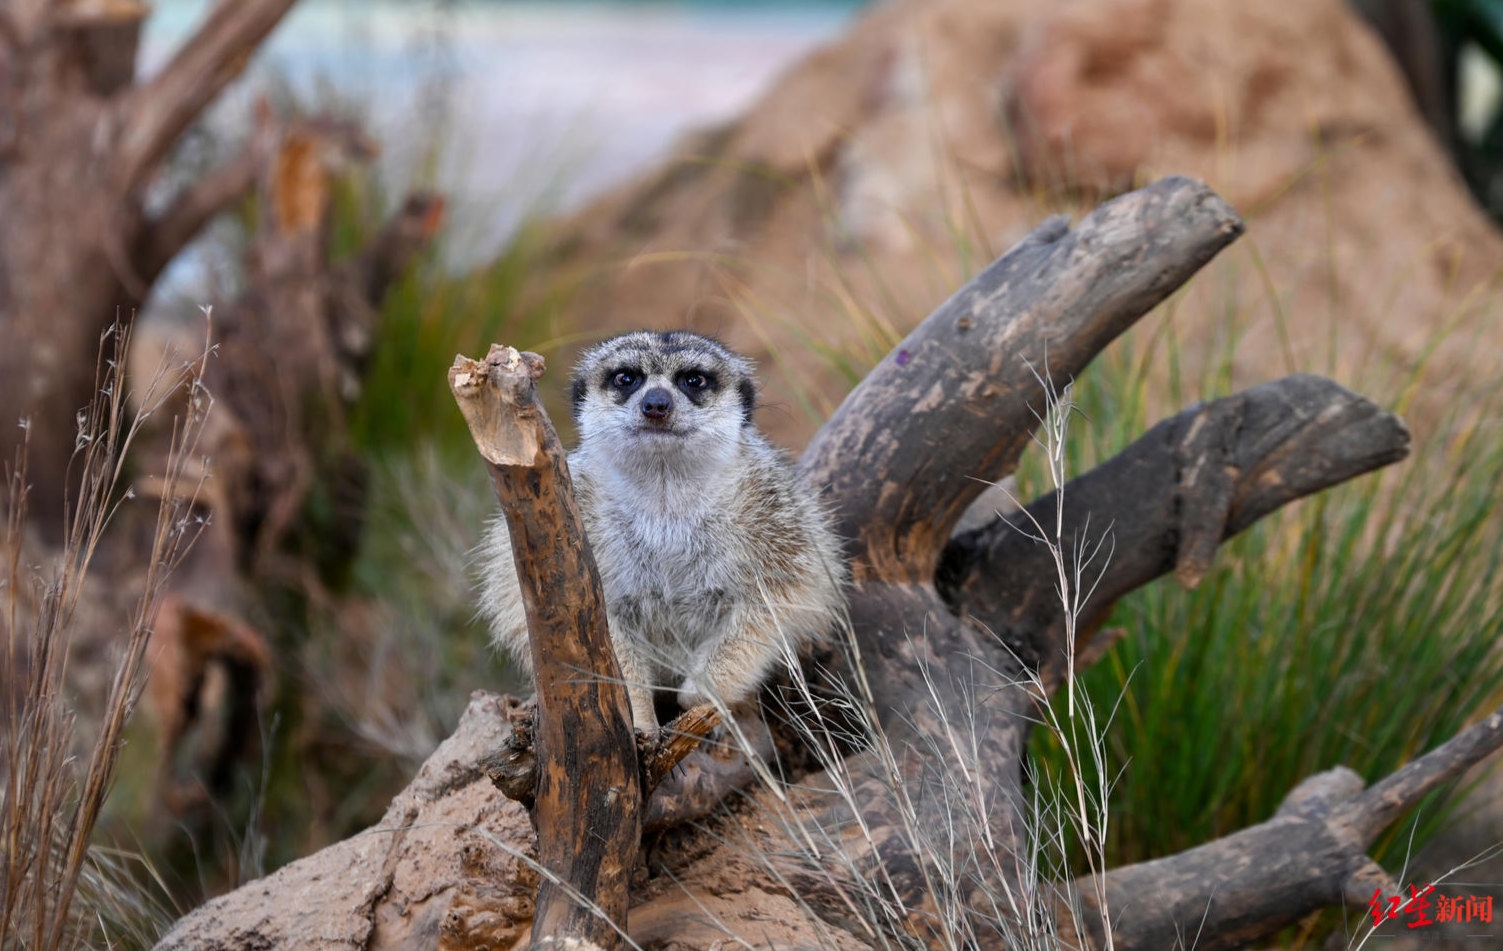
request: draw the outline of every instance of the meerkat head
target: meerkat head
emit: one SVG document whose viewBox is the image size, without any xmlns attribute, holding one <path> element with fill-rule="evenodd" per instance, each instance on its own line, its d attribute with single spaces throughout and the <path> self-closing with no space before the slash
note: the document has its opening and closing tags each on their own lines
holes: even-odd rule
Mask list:
<svg viewBox="0 0 1503 951">
<path fill-rule="evenodd" d="M 571 386 L 573 413 L 582 444 L 631 455 L 691 452 L 738 444 L 741 430 L 752 425 L 755 394 L 752 363 L 713 339 L 685 331 L 657 332 L 639 331 L 615 337 L 587 350 L 577 363 Z"/>
</svg>

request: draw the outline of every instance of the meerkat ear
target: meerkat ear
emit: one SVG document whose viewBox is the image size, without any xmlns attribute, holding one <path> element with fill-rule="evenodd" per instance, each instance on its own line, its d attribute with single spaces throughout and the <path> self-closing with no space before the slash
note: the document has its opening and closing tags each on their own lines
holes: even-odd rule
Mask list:
<svg viewBox="0 0 1503 951">
<path fill-rule="evenodd" d="M 753 381 L 749 379 L 743 379 L 739 386 L 739 393 L 741 398 L 744 421 L 749 426 L 753 421 L 755 406 L 756 389 Z"/>
<path fill-rule="evenodd" d="M 577 422 L 584 400 L 587 394 L 588 384 L 583 375 L 578 375 L 572 380 L 569 393 L 572 415 Z"/>
</svg>

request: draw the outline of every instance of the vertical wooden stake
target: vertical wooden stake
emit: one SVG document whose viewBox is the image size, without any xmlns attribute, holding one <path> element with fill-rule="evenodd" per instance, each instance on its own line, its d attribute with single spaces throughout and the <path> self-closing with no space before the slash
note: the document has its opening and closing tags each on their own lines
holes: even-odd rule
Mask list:
<svg viewBox="0 0 1503 951">
<path fill-rule="evenodd" d="M 606 950 L 621 947 L 628 906 L 628 883 L 641 836 L 642 788 L 628 697 L 609 638 L 599 574 L 585 536 L 564 453 L 555 430 L 536 395 L 535 381 L 545 369 L 542 357 L 494 344 L 483 362 L 458 356 L 448 374 L 451 388 L 489 471 L 509 529 L 526 614 L 537 688 L 537 786 L 533 815 L 541 863 L 565 885 L 545 877 L 540 884 L 531 942 L 533 949 L 559 938 L 581 939 Z"/>
</svg>

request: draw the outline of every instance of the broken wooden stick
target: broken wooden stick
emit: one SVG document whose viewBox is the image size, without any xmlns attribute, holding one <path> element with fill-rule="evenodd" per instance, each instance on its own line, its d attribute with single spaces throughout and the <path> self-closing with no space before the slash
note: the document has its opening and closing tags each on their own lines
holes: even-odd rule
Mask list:
<svg viewBox="0 0 1503 951">
<path fill-rule="evenodd" d="M 530 946 L 561 938 L 577 939 L 608 950 L 620 946 L 628 908 L 628 884 L 640 841 L 643 789 L 627 691 L 610 641 L 599 574 L 584 531 L 563 448 L 536 394 L 535 382 L 545 369 L 542 357 L 494 344 L 483 362 L 458 356 L 449 372 L 449 383 L 490 475 L 508 527 L 524 604 L 537 689 L 536 724 L 537 779 L 531 812 L 538 842 L 538 862 L 553 874 L 540 881 Z"/>
<path fill-rule="evenodd" d="M 698 747 L 700 743 L 722 720 L 714 705 L 702 704 L 682 713 L 658 731 L 637 733 L 637 756 L 644 794 L 649 798 L 667 775 Z M 482 760 L 481 769 L 499 791 L 531 809 L 535 801 L 538 778 L 536 747 L 536 710 L 534 704 L 528 703 L 510 715 L 511 731 L 502 747 Z"/>
</svg>

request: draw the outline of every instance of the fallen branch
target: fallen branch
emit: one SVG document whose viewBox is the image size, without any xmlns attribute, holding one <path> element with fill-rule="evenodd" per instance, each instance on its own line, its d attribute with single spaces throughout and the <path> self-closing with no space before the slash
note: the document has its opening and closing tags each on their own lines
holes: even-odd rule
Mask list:
<svg viewBox="0 0 1503 951">
<path fill-rule="evenodd" d="M 1196 951 L 1219 951 L 1241 947 L 1272 934 L 1321 908 L 1343 904 L 1365 910 L 1376 890 L 1390 898 L 1399 889 L 1365 852 L 1383 830 L 1417 805 L 1424 796 L 1503 747 L 1503 713 L 1501 709 L 1362 792 L 1361 777 L 1342 767 L 1311 777 L 1290 793 L 1274 818 L 1227 837 L 1167 858 L 1114 869 L 1104 877 L 1113 923 L 1112 945 L 1119 951 L 1157 951 L 1197 935 Z M 1099 929 L 1089 934 L 1092 947 L 1107 946 Z M 1082 882 L 1077 891 L 1087 904 L 1094 890 Z M 1096 926 L 1100 917 L 1087 913 L 1075 919 Z"/>
<path fill-rule="evenodd" d="M 1120 454 L 1067 484 L 1062 537 L 1087 547 L 1109 531 L 1113 541 L 1111 556 L 1078 624 L 1077 654 L 1119 597 L 1172 570 L 1183 584 L 1194 584 L 1206 573 L 1216 546 L 1283 505 L 1406 457 L 1410 437 L 1401 419 L 1327 379 L 1298 374 L 1190 409 L 1159 423 Z M 939 574 L 944 598 L 958 616 L 975 618 L 1013 651 L 1036 664 L 1048 683 L 1056 685 L 1065 668 L 1063 608 L 1055 592 L 1054 566 L 1032 534 L 1029 516 L 1013 513 L 950 540 Z M 1034 519 L 1052 525 L 1058 494 L 1050 493 L 1027 506 Z"/>
</svg>

